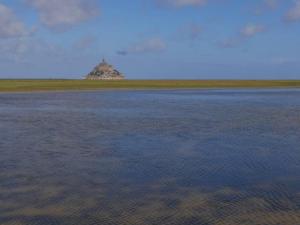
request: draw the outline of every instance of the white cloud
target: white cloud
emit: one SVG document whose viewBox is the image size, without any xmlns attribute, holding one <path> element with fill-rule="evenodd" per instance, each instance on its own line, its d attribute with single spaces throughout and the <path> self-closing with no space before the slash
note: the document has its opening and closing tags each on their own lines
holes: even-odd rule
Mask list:
<svg viewBox="0 0 300 225">
<path fill-rule="evenodd" d="M 237 47 L 237 46 L 260 33 L 264 32 L 266 30 L 265 26 L 257 24 L 248 24 L 242 28 L 238 34 L 228 39 L 222 41 L 218 43 L 219 46 L 223 48 L 232 48 Z"/>
<path fill-rule="evenodd" d="M 267 8 L 272 9 L 278 8 L 277 7 L 279 3 L 279 0 L 264 0 L 264 4 Z"/>
<path fill-rule="evenodd" d="M 28 35 L 28 33 L 23 22 L 19 20 L 18 19 L 11 9 L 4 5 L 0 3 L 0 38 L 10 38 L 21 37 L 27 35 Z"/>
<path fill-rule="evenodd" d="M 160 52 L 166 49 L 166 44 L 162 39 L 158 38 L 151 38 L 147 39 L 132 45 L 128 48 L 125 50 L 118 51 L 117 53 L 121 55 L 126 55 L 132 53 L 147 53 Z"/>
<path fill-rule="evenodd" d="M 300 20 L 300 0 L 294 0 L 294 6 L 287 12 L 286 16 L 286 20 L 291 22 Z"/>
<path fill-rule="evenodd" d="M 271 10 L 273 10 L 273 11 L 279 8 L 279 6 L 282 0 L 261 0 L 261 2 L 257 7 L 255 11 L 255 12 L 257 15 L 261 15 L 261 14 Z"/>
<path fill-rule="evenodd" d="M 87 1 L 83 0 L 25 0 L 37 10 L 41 21 L 44 25 L 51 29 L 61 31 L 71 27 L 75 25 L 88 20 L 99 15 L 99 9 L 96 5 L 95 1 L 91 0 Z"/>
<path fill-rule="evenodd" d="M 259 33 L 263 32 L 264 30 L 265 32 L 265 27 L 261 25 L 251 24 L 246 25 L 243 29 L 242 27 L 242 30 L 240 32 L 243 37 L 252 37 Z"/>
<path fill-rule="evenodd" d="M 97 38 L 96 37 L 91 35 L 87 35 L 82 37 L 73 44 L 73 48 L 74 47 L 81 50 L 89 49 L 89 48 L 93 47 L 93 45 L 97 42 Z"/>
<path fill-rule="evenodd" d="M 206 4 L 208 0 L 158 0 L 156 1 L 160 4 L 163 4 L 175 7 L 179 7 L 192 6 L 202 6 Z"/>
<path fill-rule="evenodd" d="M 0 60 L 9 61 L 18 63 L 22 63 L 31 61 L 35 61 L 42 58 L 45 54 L 48 57 L 54 54 L 56 59 L 59 58 L 56 56 L 64 51 L 56 45 L 43 40 L 38 39 L 31 37 L 25 37 L 23 38 L 18 38 L 2 40 L 0 43 L 0 52 L 2 53 L 0 56 Z"/>
</svg>

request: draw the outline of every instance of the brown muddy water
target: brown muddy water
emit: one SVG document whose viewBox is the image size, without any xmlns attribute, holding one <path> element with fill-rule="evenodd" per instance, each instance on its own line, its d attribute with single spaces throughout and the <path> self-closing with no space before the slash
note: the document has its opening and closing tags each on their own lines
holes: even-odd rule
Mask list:
<svg viewBox="0 0 300 225">
<path fill-rule="evenodd" d="M 300 225 L 300 89 L 273 89 L 271 90 L 218 90 L 118 91 L 12 94 L 0 94 L 0 225 L 6 225 L 265 225 Z"/>
</svg>

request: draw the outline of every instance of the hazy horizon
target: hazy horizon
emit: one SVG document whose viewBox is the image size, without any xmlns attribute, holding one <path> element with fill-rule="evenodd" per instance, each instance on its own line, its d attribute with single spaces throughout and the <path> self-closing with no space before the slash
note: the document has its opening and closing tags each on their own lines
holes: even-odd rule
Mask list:
<svg viewBox="0 0 300 225">
<path fill-rule="evenodd" d="M 250 1 L 224 0 L 128 0 L 121 1 L 109 0 L 2 0 L 0 6 L 0 79 L 12 79 L 23 78 L 34 79 L 38 78 L 45 79 L 81 79 L 87 74 L 104 58 L 125 74 L 127 79 L 260 79 L 266 80 L 279 79 L 300 79 L 300 65 L 299 58 L 300 42 L 299 38 L 300 30 L 300 0 L 254 0 Z"/>
</svg>

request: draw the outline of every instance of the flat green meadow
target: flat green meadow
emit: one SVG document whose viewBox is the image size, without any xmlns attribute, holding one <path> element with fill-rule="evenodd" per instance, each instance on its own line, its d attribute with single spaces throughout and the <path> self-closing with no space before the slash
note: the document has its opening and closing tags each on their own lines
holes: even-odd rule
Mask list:
<svg viewBox="0 0 300 225">
<path fill-rule="evenodd" d="M 20 80 L 12 80 L 4 79 L 0 81 L 0 92 L 21 92 L 44 91 L 56 91 L 79 90 L 92 90 L 115 89 L 170 89 L 213 88 L 291 88 L 300 87 L 300 80 L 132 80 L 110 81 L 75 80 L 53 80 L 40 80 L 36 79 Z"/>
</svg>

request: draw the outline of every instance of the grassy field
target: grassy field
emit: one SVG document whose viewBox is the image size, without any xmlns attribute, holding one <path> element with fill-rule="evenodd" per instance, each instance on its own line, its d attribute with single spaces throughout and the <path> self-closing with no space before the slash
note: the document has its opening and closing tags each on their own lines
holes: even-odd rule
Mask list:
<svg viewBox="0 0 300 225">
<path fill-rule="evenodd" d="M 53 91 L 76 90 L 88 90 L 111 89 L 175 89 L 182 88 L 180 89 L 199 88 L 277 88 L 282 87 L 286 88 L 295 87 L 300 87 L 300 80 L 134 80 L 112 81 L 99 81 L 77 80 L 0 80 L 0 92 L 20 92 L 43 91 Z"/>
</svg>

